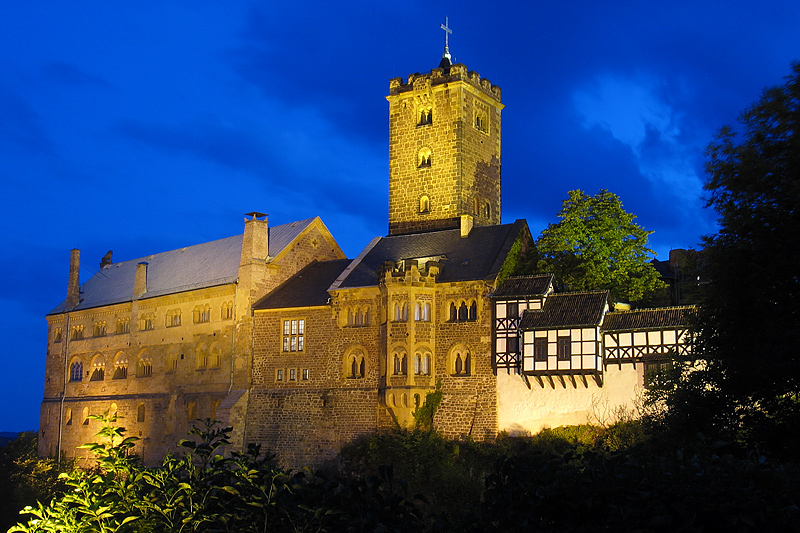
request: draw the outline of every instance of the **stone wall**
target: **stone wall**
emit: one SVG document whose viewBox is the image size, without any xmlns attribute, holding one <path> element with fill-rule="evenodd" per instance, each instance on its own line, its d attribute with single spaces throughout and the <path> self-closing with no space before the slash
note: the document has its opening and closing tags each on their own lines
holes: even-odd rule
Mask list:
<svg viewBox="0 0 800 533">
<path fill-rule="evenodd" d="M 642 363 L 609 366 L 604 372 L 601 387 L 592 377 L 587 376 L 585 381 L 579 376 L 574 376 L 574 382 L 569 376 L 533 377 L 524 378 L 513 371 L 499 370 L 497 376 L 499 429 L 513 435 L 534 434 L 545 428 L 590 423 L 611 423 L 622 412 L 635 410 L 637 399 L 642 391 Z"/>
</svg>

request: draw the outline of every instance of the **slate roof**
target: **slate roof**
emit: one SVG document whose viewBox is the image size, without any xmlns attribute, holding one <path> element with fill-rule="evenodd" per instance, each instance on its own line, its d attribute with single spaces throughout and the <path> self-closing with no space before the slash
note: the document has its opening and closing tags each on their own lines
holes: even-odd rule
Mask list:
<svg viewBox="0 0 800 533">
<path fill-rule="evenodd" d="M 473 227 L 469 235 L 462 238 L 459 229 L 437 231 L 424 233 L 383 237 L 374 239 L 359 255 L 345 273 L 329 288 L 333 290 L 344 288 L 378 286 L 381 266 L 387 261 L 443 256 L 441 270 L 437 278 L 437 282 L 447 282 L 495 279 L 512 245 L 522 229 L 527 227 L 525 220 L 518 220 L 512 224 Z"/>
<path fill-rule="evenodd" d="M 492 298 L 542 295 L 546 294 L 552 285 L 553 274 L 547 274 L 543 275 L 536 275 L 505 278 L 490 296 Z"/>
<path fill-rule="evenodd" d="M 237 279 L 241 256 L 242 234 L 222 239 L 126 261 L 111 264 L 103 268 L 80 287 L 80 302 L 73 310 L 78 310 L 132 301 L 136 266 L 140 262 L 148 262 L 147 279 L 147 292 L 141 298 L 146 298 L 232 283 Z M 269 228 L 269 256 L 276 256 L 316 219 L 311 218 Z M 64 301 L 48 314 L 57 314 L 67 311 Z"/>
<path fill-rule="evenodd" d="M 268 309 L 306 307 L 324 305 L 328 303 L 330 296 L 327 290 L 352 260 L 346 259 L 311 263 L 256 303 L 254 309 Z"/>
<path fill-rule="evenodd" d="M 696 308 L 692 306 L 657 308 L 620 312 L 611 312 L 606 315 L 603 325 L 603 331 L 642 330 L 686 326 L 691 316 L 696 312 Z"/>
<path fill-rule="evenodd" d="M 568 327 L 596 326 L 600 325 L 608 305 L 608 291 L 603 291 L 592 292 L 552 294 L 546 298 L 542 310 L 529 310 L 525 311 L 519 325 L 519 330 L 526 330 Z"/>
</svg>

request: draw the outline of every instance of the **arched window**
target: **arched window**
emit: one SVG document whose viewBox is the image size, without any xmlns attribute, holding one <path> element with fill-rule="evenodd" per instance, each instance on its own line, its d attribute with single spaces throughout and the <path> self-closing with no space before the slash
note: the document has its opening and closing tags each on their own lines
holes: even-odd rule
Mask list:
<svg viewBox="0 0 800 533">
<path fill-rule="evenodd" d="M 123 352 L 118 352 L 114 360 L 114 373 L 111 379 L 127 379 L 127 358 Z"/>
<path fill-rule="evenodd" d="M 421 353 L 416 353 L 414 357 L 414 374 L 419 376 L 422 372 L 422 358 L 420 354 Z"/>
<path fill-rule="evenodd" d="M 421 373 L 424 375 L 430 375 L 431 371 L 430 370 L 431 354 L 427 353 L 423 355 L 422 360 L 422 364 Z"/>
<path fill-rule="evenodd" d="M 420 108 L 419 113 L 419 126 L 432 124 L 432 108 L 428 107 L 424 108 Z"/>
<path fill-rule="evenodd" d="M 89 411 L 88 407 L 84 407 L 86 408 L 83 408 L 83 414 L 82 418 L 83 420 L 82 424 L 85 425 L 89 425 L 90 418 L 89 417 Z"/>
<path fill-rule="evenodd" d="M 209 363 L 209 354 L 207 346 L 202 343 L 197 346 L 196 351 L 196 369 L 202 369 L 207 368 Z"/>
<path fill-rule="evenodd" d="M 451 302 L 449 308 L 449 320 L 453 322 L 457 321 L 458 319 L 457 310 L 456 306 L 454 302 Z"/>
<path fill-rule="evenodd" d="M 428 322 L 430 319 L 431 304 L 429 302 L 425 302 L 423 305 L 422 314 L 422 321 Z"/>
<path fill-rule="evenodd" d="M 418 156 L 418 168 L 423 168 L 431 166 L 431 161 L 432 153 L 430 148 L 424 147 L 419 150 Z"/>
<path fill-rule="evenodd" d="M 357 350 L 348 355 L 346 359 L 345 375 L 349 379 L 361 379 L 365 377 L 365 372 L 366 368 L 365 361 L 365 357 L 363 351 Z"/>
<path fill-rule="evenodd" d="M 467 306 L 465 302 L 461 302 L 461 303 L 458 310 L 458 321 L 466 321 L 468 318 L 468 310 Z"/>
<path fill-rule="evenodd" d="M 476 321 L 477 319 L 477 305 L 476 301 L 473 300 L 470 305 L 469 309 L 469 313 L 468 320 L 472 321 Z"/>
<path fill-rule="evenodd" d="M 145 405 L 143 404 L 139 404 L 137 410 L 137 422 L 144 422 L 145 420 Z"/>
<path fill-rule="evenodd" d="M 210 349 L 209 366 L 212 368 L 219 368 L 221 364 L 221 349 L 217 343 L 213 343 Z"/>
<path fill-rule="evenodd" d="M 426 213 L 430 212 L 430 200 L 428 196 L 426 195 L 422 195 L 419 200 L 419 213 Z"/>
<path fill-rule="evenodd" d="M 65 413 L 64 419 L 65 421 L 65 425 L 72 425 L 72 420 L 73 416 L 71 408 L 66 408 Z"/>
<path fill-rule="evenodd" d="M 137 363 L 137 368 L 136 377 L 139 378 L 148 377 L 152 376 L 152 364 L 150 360 L 145 358 L 140 357 Z"/>
<path fill-rule="evenodd" d="M 187 406 L 187 421 L 190 423 L 194 423 L 197 417 L 196 408 L 196 401 L 190 401 Z"/>
<path fill-rule="evenodd" d="M 406 353 L 394 353 L 394 375 L 406 375 L 407 371 Z"/>
<path fill-rule="evenodd" d="M 104 363 L 102 357 L 96 357 L 92 365 L 92 369 L 90 379 L 90 381 L 104 381 L 104 371 L 105 373 Z"/>
<path fill-rule="evenodd" d="M 448 370 L 451 375 L 458 376 L 466 376 L 471 374 L 471 351 L 462 345 L 458 345 L 452 349 L 448 358 Z"/>
<path fill-rule="evenodd" d="M 82 381 L 83 377 L 83 365 L 81 361 L 76 361 L 71 364 L 70 369 L 70 381 L 75 382 Z"/>
<path fill-rule="evenodd" d="M 196 306 L 193 310 L 193 323 L 202 323 L 210 321 L 210 304 L 205 304 Z"/>
</svg>

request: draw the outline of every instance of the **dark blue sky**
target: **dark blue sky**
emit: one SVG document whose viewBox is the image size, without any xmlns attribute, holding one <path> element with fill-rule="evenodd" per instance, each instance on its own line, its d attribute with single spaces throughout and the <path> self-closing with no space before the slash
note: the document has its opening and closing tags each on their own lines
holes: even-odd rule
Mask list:
<svg viewBox="0 0 800 533">
<path fill-rule="evenodd" d="M 800 44 L 800 5 L 796 1 L 534 2 L 513 7 L 484 1 L 347 2 L 141 1 L 8 2 L 0 19 L 0 140 L 3 244 L 1 324 L 4 342 L 0 430 L 36 429 L 42 392 L 46 331 L 45 314 L 65 297 L 70 248 L 82 249 L 82 282 L 90 277 L 109 248 L 120 261 L 241 233 L 243 212 L 266 211 L 274 225 L 319 215 L 351 258 L 372 238 L 387 232 L 388 80 L 437 67 L 442 52 L 444 16 L 449 16 L 453 57 L 503 88 L 503 221 L 526 217 L 535 235 L 554 220 L 567 191 L 578 188 L 593 194 L 603 187 L 620 195 L 624 205 L 652 235 L 651 244 L 663 260 L 671 248 L 695 247 L 701 235 L 714 231 L 714 215 L 702 209 L 703 152 L 715 132 L 758 98 L 764 87 L 781 83 Z"/>
</svg>

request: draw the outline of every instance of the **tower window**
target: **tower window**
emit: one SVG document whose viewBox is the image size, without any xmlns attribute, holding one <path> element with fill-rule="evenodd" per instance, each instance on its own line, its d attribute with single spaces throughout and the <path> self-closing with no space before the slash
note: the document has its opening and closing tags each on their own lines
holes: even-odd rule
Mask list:
<svg viewBox="0 0 800 533">
<path fill-rule="evenodd" d="M 479 131 L 484 133 L 488 133 L 489 128 L 488 119 L 488 107 L 480 104 L 476 103 L 476 107 L 474 113 L 474 118 L 473 123 L 475 128 Z"/>
<path fill-rule="evenodd" d="M 430 198 L 426 195 L 422 195 L 419 200 L 419 213 L 421 214 L 430 212 Z"/>
<path fill-rule="evenodd" d="M 420 126 L 432 124 L 432 108 L 421 108 L 419 114 L 419 121 L 418 126 Z"/>
<path fill-rule="evenodd" d="M 425 147 L 420 150 L 418 156 L 418 168 L 425 168 L 431 166 L 431 159 L 432 153 L 430 148 Z"/>
</svg>

